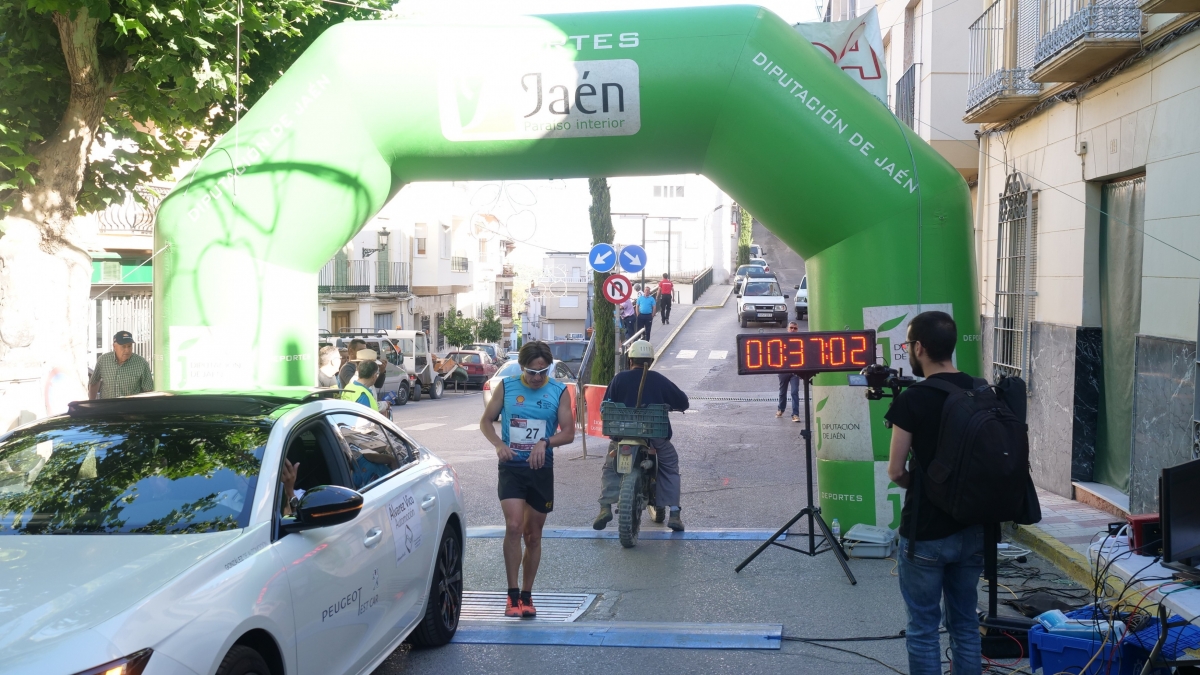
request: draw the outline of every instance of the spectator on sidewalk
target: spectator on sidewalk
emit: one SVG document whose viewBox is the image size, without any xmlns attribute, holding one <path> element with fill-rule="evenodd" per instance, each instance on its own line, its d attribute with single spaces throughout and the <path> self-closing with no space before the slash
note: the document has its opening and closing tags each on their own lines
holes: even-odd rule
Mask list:
<svg viewBox="0 0 1200 675">
<path fill-rule="evenodd" d="M 339 351 L 335 346 L 329 345 L 325 345 L 319 350 L 318 359 L 318 373 L 317 378 L 319 387 L 326 388 L 340 388 L 340 383 L 338 377 L 340 356 Z"/>
<path fill-rule="evenodd" d="M 644 332 L 640 339 L 649 341 L 655 312 L 656 304 L 654 297 L 644 290 L 640 292 L 636 301 L 637 315 L 637 329 L 644 329 Z"/>
<path fill-rule="evenodd" d="M 130 331 L 118 331 L 113 338 L 113 350 L 100 356 L 89 380 L 89 399 L 105 399 L 122 397 L 154 390 L 153 378 L 149 364 L 140 356 L 133 352 L 134 339 Z"/>
<path fill-rule="evenodd" d="M 954 675 L 981 675 L 981 643 L 977 613 L 977 586 L 983 570 L 983 526 L 962 524 L 936 505 L 919 488 L 910 490 L 913 472 L 923 481 L 935 456 L 942 424 L 942 410 L 949 395 L 937 388 L 921 386 L 906 389 L 897 396 L 884 418 L 893 424 L 887 476 L 907 492 L 901 514 L 898 581 L 908 615 L 906 642 L 911 675 L 939 675 L 943 672 L 938 623 L 943 619 L 950 639 Z M 917 315 L 911 320 L 903 347 L 908 354 L 914 375 L 943 381 L 969 391 L 974 385 L 974 377 L 956 370 L 952 357 L 958 337 L 955 321 L 945 312 L 929 311 Z"/>
<path fill-rule="evenodd" d="M 382 389 L 387 377 L 387 365 L 385 361 L 378 360 L 378 354 L 373 350 L 366 349 L 366 342 L 358 338 L 351 340 L 347 348 L 346 361 L 339 371 L 339 383 L 344 388 L 355 379 L 358 363 L 361 359 L 358 355 L 358 351 L 365 350 L 372 354 L 372 360 L 376 360 L 377 366 L 377 376 L 373 386 L 378 390 Z"/>
<path fill-rule="evenodd" d="M 635 330 L 636 316 L 636 310 L 632 296 L 625 300 L 620 307 L 620 314 L 622 326 L 625 333 L 625 338 L 631 336 Z"/>
<path fill-rule="evenodd" d="M 664 273 L 658 287 L 658 297 L 660 306 L 662 321 L 664 325 L 669 324 L 670 315 L 673 301 L 673 283 L 670 279 L 669 274 Z"/>
<path fill-rule="evenodd" d="M 799 388 L 800 380 L 798 375 L 794 373 L 780 373 L 778 377 L 779 383 L 779 403 L 777 409 L 776 418 L 782 417 L 786 408 L 789 388 L 792 400 L 792 422 L 800 422 L 799 411 Z M 793 321 L 788 324 L 787 329 L 788 333 L 798 332 L 798 324 Z"/>
</svg>

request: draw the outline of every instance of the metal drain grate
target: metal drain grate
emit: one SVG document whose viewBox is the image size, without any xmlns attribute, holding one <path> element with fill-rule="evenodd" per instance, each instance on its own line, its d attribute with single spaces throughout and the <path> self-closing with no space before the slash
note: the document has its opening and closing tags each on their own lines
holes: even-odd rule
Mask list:
<svg viewBox="0 0 1200 675">
<path fill-rule="evenodd" d="M 689 396 L 689 400 L 696 401 L 710 401 L 733 402 L 778 402 L 778 395 L 749 395 L 740 397 L 734 396 Z"/>
<path fill-rule="evenodd" d="M 534 592 L 533 596 L 534 604 L 537 610 L 537 617 L 532 621 L 561 623 L 574 621 L 585 612 L 596 598 L 595 594 L 541 593 Z M 511 622 L 519 623 L 531 621 L 527 619 L 505 617 L 506 592 L 464 591 L 461 613 L 461 620 L 468 621 Z"/>
</svg>

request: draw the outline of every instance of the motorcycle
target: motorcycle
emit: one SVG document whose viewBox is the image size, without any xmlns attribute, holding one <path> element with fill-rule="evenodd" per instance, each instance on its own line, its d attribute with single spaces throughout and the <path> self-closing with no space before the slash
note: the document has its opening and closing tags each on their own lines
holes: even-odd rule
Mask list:
<svg viewBox="0 0 1200 675">
<path fill-rule="evenodd" d="M 605 401 L 601 408 L 604 433 L 616 442 L 615 469 L 621 480 L 617 506 L 618 533 L 621 545 L 626 548 L 635 547 L 639 535 L 642 512 L 648 510 L 654 523 L 662 523 L 666 519 L 667 509 L 654 503 L 658 469 L 656 452 L 648 439 L 667 437 L 670 428 L 668 418 L 669 406 L 660 404 L 641 407 L 642 388 L 645 382 L 644 371 L 635 408 L 627 408 L 620 403 Z"/>
</svg>

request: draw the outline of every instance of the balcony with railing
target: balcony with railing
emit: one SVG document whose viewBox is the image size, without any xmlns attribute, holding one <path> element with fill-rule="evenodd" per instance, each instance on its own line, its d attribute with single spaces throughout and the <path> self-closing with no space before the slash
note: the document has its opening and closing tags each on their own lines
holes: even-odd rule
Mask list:
<svg viewBox="0 0 1200 675">
<path fill-rule="evenodd" d="M 509 264 L 504 264 L 502 267 L 500 276 L 505 277 L 515 277 L 516 275 L 513 265 Z"/>
<path fill-rule="evenodd" d="M 898 118 L 914 130 L 916 99 L 916 87 L 918 68 L 920 64 L 914 62 L 896 83 L 895 104 L 895 113 Z"/>
<path fill-rule="evenodd" d="M 318 294 L 326 296 L 354 296 L 369 295 L 371 286 L 371 270 L 369 266 L 370 261 L 358 260 L 344 260 L 332 259 L 318 272 Z"/>
<path fill-rule="evenodd" d="M 512 304 L 509 302 L 502 302 L 497 304 L 498 310 L 498 316 L 502 318 L 507 318 L 511 319 L 513 315 L 512 312 Z"/>
<path fill-rule="evenodd" d="M 403 262 L 375 261 L 373 264 L 375 268 L 373 293 L 376 295 L 391 296 L 409 293 L 408 264 Z"/>
<path fill-rule="evenodd" d="M 1029 79 L 1036 82 L 1079 82 L 1099 73 L 1140 49 L 1143 24 L 1143 16 L 1136 0 L 1043 0 L 1040 22 L 1040 37 L 1035 50 L 1034 67 Z"/>
<path fill-rule="evenodd" d="M 1006 121 L 1037 104 L 1042 85 L 1029 80 L 1038 34 L 1038 0 L 996 0 L 969 28 L 969 62 L 970 66 L 965 123 L 984 123 Z"/>
<path fill-rule="evenodd" d="M 464 273 L 469 271 L 469 262 L 468 258 L 461 256 L 454 256 L 450 258 L 451 268 L 451 272 L 458 273 Z"/>
</svg>

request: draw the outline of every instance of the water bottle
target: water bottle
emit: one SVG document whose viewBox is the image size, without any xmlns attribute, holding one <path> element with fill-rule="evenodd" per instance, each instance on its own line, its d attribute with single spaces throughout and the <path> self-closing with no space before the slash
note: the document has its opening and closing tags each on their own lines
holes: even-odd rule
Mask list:
<svg viewBox="0 0 1200 675">
<path fill-rule="evenodd" d="M 839 521 L 836 517 L 832 522 L 831 527 L 831 531 L 835 539 L 840 540 L 841 530 Z"/>
</svg>

